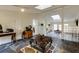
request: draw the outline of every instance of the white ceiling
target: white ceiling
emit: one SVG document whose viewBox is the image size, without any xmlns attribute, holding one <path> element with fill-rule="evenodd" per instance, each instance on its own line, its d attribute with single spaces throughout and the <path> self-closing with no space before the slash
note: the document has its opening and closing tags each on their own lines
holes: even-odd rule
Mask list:
<svg viewBox="0 0 79 59">
<path fill-rule="evenodd" d="M 64 8 L 64 17 L 65 21 L 74 21 L 75 19 L 79 19 L 79 5 L 71 5 L 73 6 L 68 6 Z"/>
<path fill-rule="evenodd" d="M 13 11 L 20 11 L 21 8 L 24 8 L 25 10 L 25 12 L 30 13 L 39 13 L 48 12 L 46 11 L 51 10 L 57 8 L 62 7 L 62 5 L 52 5 L 52 7 L 42 10 L 39 10 L 33 7 L 38 6 L 36 5 L 0 5 L 0 10 L 4 10 Z"/>
<path fill-rule="evenodd" d="M 39 10 L 33 7 L 38 6 L 36 5 L 0 5 L 0 10 L 4 10 L 13 11 L 19 11 L 20 13 L 20 9 L 23 8 L 24 8 L 26 13 L 46 13 L 47 12 L 54 13 L 50 11 L 54 10 L 58 8 L 65 7 L 64 10 L 64 19 L 68 21 L 71 20 L 75 20 L 75 18 L 78 18 L 79 20 L 79 5 L 75 5 L 74 7 L 74 5 L 66 6 L 66 7 L 63 5 L 52 5 L 52 7 L 42 10 Z M 45 14 L 45 16 L 46 16 L 46 15 Z M 50 15 L 49 14 L 49 16 L 50 16 Z"/>
<path fill-rule="evenodd" d="M 79 19 L 79 5 L 66 5 L 68 6 L 64 6 L 63 11 L 64 13 L 63 14 L 65 23 L 67 20 L 67 22 L 71 21 L 69 22 L 73 21 L 73 22 L 77 19 Z M 47 12 L 47 17 L 45 12 L 45 14 L 44 14 L 47 18 L 57 14 L 61 15 L 59 16 L 62 17 L 62 9 L 58 8 L 58 10 L 54 9 L 55 10 L 52 9 Z M 55 22 L 57 22 L 56 20 Z M 52 10 L 53 10 L 53 11 L 52 12 Z M 51 19 L 52 19 L 52 18 L 51 17 Z"/>
</svg>

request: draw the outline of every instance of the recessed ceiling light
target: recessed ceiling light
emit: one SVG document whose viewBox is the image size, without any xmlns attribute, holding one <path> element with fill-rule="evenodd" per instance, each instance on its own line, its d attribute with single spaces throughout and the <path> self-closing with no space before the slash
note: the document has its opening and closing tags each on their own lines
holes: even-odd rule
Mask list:
<svg viewBox="0 0 79 59">
<path fill-rule="evenodd" d="M 61 20 L 61 19 L 60 15 L 54 15 L 50 17 L 54 18 L 52 19 L 55 20 Z"/>
<path fill-rule="evenodd" d="M 22 8 L 21 11 L 22 12 L 24 12 L 26 10 Z"/>
<path fill-rule="evenodd" d="M 34 8 L 38 9 L 42 10 L 48 8 L 52 6 L 53 5 L 41 5 L 37 6 Z"/>
</svg>

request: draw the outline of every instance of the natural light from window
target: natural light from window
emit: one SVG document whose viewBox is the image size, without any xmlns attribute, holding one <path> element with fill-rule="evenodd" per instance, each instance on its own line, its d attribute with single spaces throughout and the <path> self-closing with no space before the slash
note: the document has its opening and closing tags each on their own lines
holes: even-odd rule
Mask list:
<svg viewBox="0 0 79 59">
<path fill-rule="evenodd" d="M 36 6 L 35 8 L 41 10 L 51 7 L 53 5 L 38 5 L 40 6 Z"/>
<path fill-rule="evenodd" d="M 57 24 L 54 24 L 54 30 L 57 30 Z"/>
<path fill-rule="evenodd" d="M 60 23 L 59 28 L 60 32 L 62 29 L 62 25 Z"/>
<path fill-rule="evenodd" d="M 64 32 L 68 32 L 68 24 L 64 24 Z"/>
<path fill-rule="evenodd" d="M 58 20 L 62 20 L 61 19 L 60 15 L 57 14 L 57 15 L 50 16 L 54 19 L 53 20 L 57 21 L 56 20 L 60 21 Z"/>
</svg>

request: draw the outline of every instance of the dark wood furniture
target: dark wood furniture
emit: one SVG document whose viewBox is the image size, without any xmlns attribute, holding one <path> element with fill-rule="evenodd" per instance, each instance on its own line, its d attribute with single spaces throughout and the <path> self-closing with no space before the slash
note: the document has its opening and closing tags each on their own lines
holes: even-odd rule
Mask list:
<svg viewBox="0 0 79 59">
<path fill-rule="evenodd" d="M 0 33 L 3 33 L 3 29 L 1 23 L 0 26 Z"/>
<path fill-rule="evenodd" d="M 22 34 L 22 38 L 24 39 L 28 39 L 32 37 L 33 35 L 31 34 L 33 34 L 31 30 L 29 31 L 24 31 Z"/>
<path fill-rule="evenodd" d="M 10 32 L 6 33 L 0 33 L 0 37 L 8 36 L 12 36 L 11 37 L 12 42 L 16 42 L 16 33 L 14 32 Z"/>
</svg>

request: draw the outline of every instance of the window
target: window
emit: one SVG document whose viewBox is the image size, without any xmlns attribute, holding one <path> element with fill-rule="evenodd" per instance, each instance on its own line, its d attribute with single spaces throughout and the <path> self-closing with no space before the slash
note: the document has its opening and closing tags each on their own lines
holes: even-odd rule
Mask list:
<svg viewBox="0 0 79 59">
<path fill-rule="evenodd" d="M 62 25 L 59 25 L 59 29 L 61 32 L 62 28 Z"/>
<path fill-rule="evenodd" d="M 33 19 L 33 26 L 37 25 L 36 24 L 35 19 Z"/>
<path fill-rule="evenodd" d="M 54 24 L 54 30 L 57 30 L 57 24 Z"/>
<path fill-rule="evenodd" d="M 54 21 L 58 20 L 56 21 L 58 21 L 62 20 L 61 19 L 60 15 L 57 14 L 57 15 L 50 16 L 53 18 Z"/>
<path fill-rule="evenodd" d="M 64 24 L 64 32 L 68 32 L 68 24 Z"/>
</svg>

